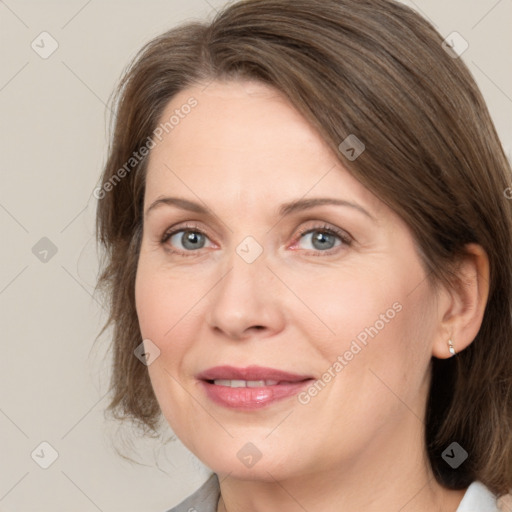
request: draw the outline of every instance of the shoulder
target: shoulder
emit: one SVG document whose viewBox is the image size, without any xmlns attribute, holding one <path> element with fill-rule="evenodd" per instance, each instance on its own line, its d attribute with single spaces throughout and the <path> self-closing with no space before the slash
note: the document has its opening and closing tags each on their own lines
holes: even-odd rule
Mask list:
<svg viewBox="0 0 512 512">
<path fill-rule="evenodd" d="M 512 511 L 510 507 L 510 495 L 504 496 L 499 499 L 482 483 L 478 481 L 474 481 L 468 488 L 456 512 L 508 512 Z"/>
<path fill-rule="evenodd" d="M 216 512 L 220 493 L 220 488 L 217 475 L 214 472 L 203 485 L 191 495 L 175 507 L 174 507 L 166 512 Z"/>
</svg>

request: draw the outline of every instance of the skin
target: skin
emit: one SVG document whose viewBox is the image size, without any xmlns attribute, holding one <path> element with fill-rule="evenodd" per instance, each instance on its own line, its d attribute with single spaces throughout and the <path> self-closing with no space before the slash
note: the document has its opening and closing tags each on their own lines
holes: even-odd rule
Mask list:
<svg viewBox="0 0 512 512">
<path fill-rule="evenodd" d="M 485 253 L 476 245 L 468 246 L 468 257 L 461 262 L 460 273 L 465 285 L 456 292 L 430 285 L 406 223 L 351 176 L 310 125 L 277 91 L 255 81 L 215 82 L 181 91 L 167 106 L 161 119 L 166 120 L 193 95 L 199 104 L 151 150 L 146 180 L 144 229 L 136 282 L 136 305 L 142 335 L 158 347 L 161 355 L 147 368 L 164 417 L 181 441 L 220 477 L 221 489 L 218 511 L 364 511 L 455 511 L 465 492 L 445 489 L 434 480 L 424 448 L 423 423 L 432 356 L 449 358 L 448 341 L 451 337 L 458 352 L 470 344 L 479 329 L 487 297 L 488 265 Z M 320 378 L 349 347 L 355 337 L 398 303 L 402 308 L 308 404 L 301 404 L 294 396 L 257 411 L 230 410 L 209 401 L 195 376 L 209 367 L 226 364 L 236 366 L 261 365 Z M 325 205 L 279 217 L 278 206 L 300 198 L 341 198 L 362 207 L 368 215 L 351 206 Z M 153 202 L 165 196 L 182 197 L 208 207 L 209 216 L 162 204 L 146 212 Z M 250 264 L 237 254 L 236 248 L 249 235 L 263 248 L 263 253 Z M 181 232 L 162 244 L 163 233 L 188 223 L 205 234 L 186 246 Z M 236 454 L 248 441 L 254 444 L 263 456 L 251 469 L 242 464 Z M 352 238 L 351 244 L 331 236 L 326 247 L 314 242 L 325 226 L 341 229 Z M 318 230 L 300 237 L 299 229 Z"/>
</svg>

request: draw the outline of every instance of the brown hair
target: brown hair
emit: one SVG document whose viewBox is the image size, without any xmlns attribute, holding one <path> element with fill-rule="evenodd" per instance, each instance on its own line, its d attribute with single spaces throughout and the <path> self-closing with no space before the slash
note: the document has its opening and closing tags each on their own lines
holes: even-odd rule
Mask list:
<svg viewBox="0 0 512 512">
<path fill-rule="evenodd" d="M 114 131 L 104 172 L 97 214 L 97 235 L 106 252 L 98 287 L 106 292 L 111 312 L 107 326 L 113 325 L 113 395 L 109 408 L 117 418 L 134 419 L 144 428 L 154 429 L 161 416 L 146 368 L 132 353 L 142 341 L 135 308 L 134 284 L 142 231 L 142 211 L 147 158 L 137 160 L 120 179 L 119 171 L 150 138 L 159 122 L 164 108 L 175 94 L 191 85 L 242 78 L 259 80 L 280 90 L 334 150 L 350 173 L 402 217 L 411 230 L 431 283 L 454 284 L 454 264 L 464 253 L 465 243 L 480 243 L 490 258 L 490 293 L 481 329 L 471 345 L 451 360 L 432 359 L 432 376 L 426 420 L 426 446 L 437 481 L 453 489 L 462 489 L 478 479 L 500 496 L 512 489 L 512 266 L 511 261 L 512 203 L 505 197 L 511 172 L 483 98 L 464 63 L 442 47 L 442 38 L 428 22 L 404 5 L 388 0 L 245 0 L 226 7 L 209 23 L 191 22 L 168 31 L 144 46 L 126 71 L 116 91 Z M 455 440 L 470 454 L 467 460 L 454 471 L 441 457 L 443 450 Z M 353 161 L 344 158 L 337 146 L 352 133 L 366 145 L 365 151 Z"/>
</svg>

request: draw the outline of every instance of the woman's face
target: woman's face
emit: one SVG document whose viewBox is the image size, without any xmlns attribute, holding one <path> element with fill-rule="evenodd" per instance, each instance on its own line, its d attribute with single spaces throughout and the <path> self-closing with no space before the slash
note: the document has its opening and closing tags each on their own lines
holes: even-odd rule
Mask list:
<svg viewBox="0 0 512 512">
<path fill-rule="evenodd" d="M 254 82 L 214 82 L 206 87 L 191 87 L 174 97 L 161 119 L 168 126 L 159 132 L 149 157 L 144 203 L 144 229 L 136 282 L 136 307 L 146 350 L 160 355 L 147 367 L 161 409 L 174 432 L 192 452 L 217 473 L 243 478 L 269 480 L 379 462 L 388 467 L 399 453 L 422 441 L 422 421 L 429 381 L 429 367 L 437 326 L 435 298 L 407 227 L 400 218 L 351 176 L 308 123 L 275 90 Z M 355 135 L 364 142 L 364 132 Z"/>
</svg>

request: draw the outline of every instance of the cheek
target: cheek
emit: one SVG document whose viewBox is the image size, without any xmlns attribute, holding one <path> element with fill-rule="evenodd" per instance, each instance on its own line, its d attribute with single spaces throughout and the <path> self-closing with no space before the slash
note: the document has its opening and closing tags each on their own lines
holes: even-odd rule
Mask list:
<svg viewBox="0 0 512 512">
<path fill-rule="evenodd" d="M 136 309 L 141 333 L 144 339 L 150 339 L 158 344 L 158 340 L 162 337 L 163 333 L 171 327 L 169 323 L 170 320 L 165 313 L 166 310 L 173 311 L 174 304 L 169 304 L 170 297 L 166 296 L 165 291 L 165 284 L 159 279 L 157 279 L 155 273 L 150 271 L 151 270 L 141 261 L 138 268 L 135 289 L 135 293 Z"/>
<path fill-rule="evenodd" d="M 161 354 L 147 367 L 152 386 L 163 414 L 170 425 L 178 427 L 183 424 L 188 424 L 188 417 L 198 413 L 189 409 L 188 397 L 181 384 L 180 369 L 183 363 L 188 347 L 187 341 L 194 338 L 191 328 L 198 323 L 193 321 L 194 305 L 202 295 L 196 282 L 189 279 L 187 283 L 175 278 L 169 279 L 169 272 L 162 269 L 142 255 L 138 266 L 135 287 L 135 297 L 138 320 L 143 339 L 150 339 L 158 348 Z"/>
<path fill-rule="evenodd" d="M 153 340 L 158 344 L 172 337 L 174 331 L 187 323 L 190 317 L 194 316 L 194 306 L 204 294 L 203 288 L 197 280 L 191 279 L 180 279 L 178 274 L 173 278 L 170 270 L 157 267 L 150 261 L 142 256 L 138 266 L 135 287 L 135 297 L 137 314 L 142 336 Z"/>
<path fill-rule="evenodd" d="M 172 415 L 179 405 L 183 413 L 183 404 L 187 404 L 187 397 L 182 386 L 184 370 L 193 354 L 190 353 L 195 341 L 200 338 L 200 326 L 204 323 L 204 319 L 200 319 L 202 300 L 213 285 L 205 279 L 192 277 L 156 264 L 153 259 L 141 253 L 135 284 L 135 300 L 139 325 L 143 339 L 150 339 L 160 349 L 160 356 L 147 367 L 152 385 L 163 412 L 169 421 L 174 422 Z"/>
<path fill-rule="evenodd" d="M 297 304 L 297 311 L 293 320 L 300 323 L 306 339 L 314 338 L 317 349 L 325 356 L 334 357 L 350 348 L 351 341 L 358 339 L 362 347 L 372 339 L 388 329 L 389 325 L 398 319 L 404 294 L 399 283 L 388 279 L 384 282 L 375 269 L 368 267 L 364 269 L 351 268 L 312 277 L 296 279 L 293 290 L 307 307 L 307 312 L 301 304 Z"/>
<path fill-rule="evenodd" d="M 397 261 L 392 265 L 366 268 L 364 272 L 352 269 L 327 279 L 309 280 L 309 287 L 304 281 L 295 290 L 315 315 L 296 316 L 307 339 L 314 343 L 316 352 L 324 362 L 324 368 L 316 368 L 321 372 L 331 372 L 336 378 L 325 377 L 337 399 L 352 399 L 356 407 L 364 407 L 362 403 L 371 404 L 378 400 L 384 406 L 383 399 L 396 400 L 394 393 L 407 393 L 403 398 L 413 401 L 417 399 L 423 387 L 431 357 L 431 345 L 434 334 L 435 321 L 431 290 L 424 279 L 424 274 L 419 264 Z"/>
<path fill-rule="evenodd" d="M 412 294 L 404 293 L 404 290 L 397 289 L 390 295 L 382 293 L 380 304 L 374 304 L 373 311 L 363 317 L 359 315 L 350 325 L 352 335 L 344 340 L 344 359 L 352 358 L 346 363 L 336 394 L 340 393 L 348 402 L 353 404 L 354 415 L 372 422 L 372 417 L 377 416 L 386 420 L 395 417 L 399 418 L 401 413 L 411 410 L 419 417 L 423 416 L 424 400 L 426 395 L 433 333 L 433 324 L 428 305 L 428 291 L 418 289 Z"/>
</svg>

